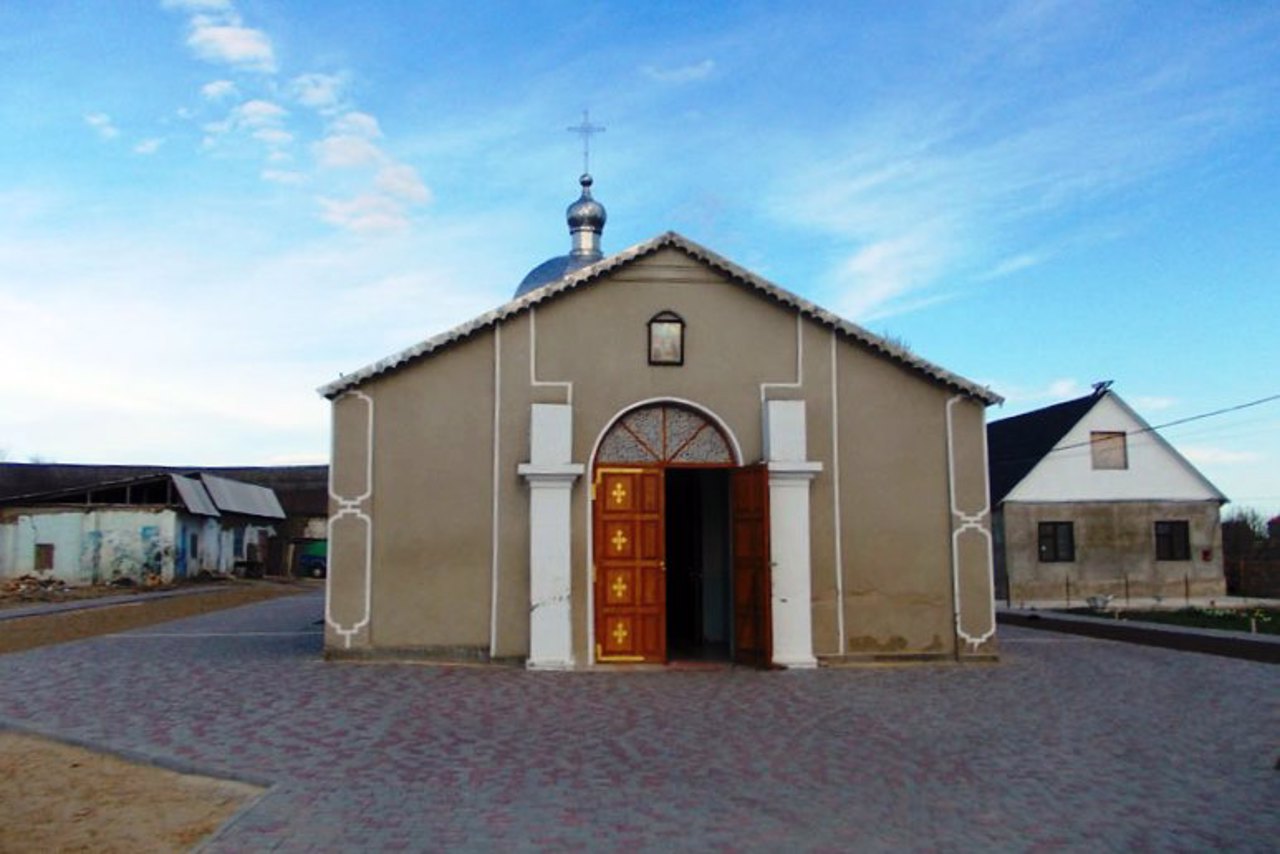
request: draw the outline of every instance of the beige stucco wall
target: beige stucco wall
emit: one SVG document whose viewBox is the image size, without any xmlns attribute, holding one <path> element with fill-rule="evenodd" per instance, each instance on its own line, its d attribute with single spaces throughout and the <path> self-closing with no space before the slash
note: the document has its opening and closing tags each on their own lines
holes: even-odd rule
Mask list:
<svg viewBox="0 0 1280 854">
<path fill-rule="evenodd" d="M 348 631 L 328 630 L 330 650 L 379 648 L 460 651 L 517 659 L 528 654 L 528 489 L 515 471 L 528 457 L 530 403 L 573 404 L 573 460 L 589 467 L 596 441 L 619 414 L 646 400 L 687 400 L 718 417 L 739 443 L 744 463 L 763 457 L 761 396 L 806 400 L 809 458 L 824 465 L 810 487 L 814 651 L 820 656 L 896 653 L 952 654 L 955 636 L 948 470 L 947 403 L 956 393 L 855 344 L 726 278 L 675 249 L 663 249 L 599 281 L 382 377 L 335 401 L 334 478 L 337 493 L 356 497 L 359 485 L 337 488 L 336 480 L 364 464 L 367 400 L 372 401 L 374 462 L 371 500 L 340 504 L 330 559 L 330 617 Z M 572 490 L 572 588 L 574 655 L 581 664 L 589 660 L 589 472 Z M 953 407 L 958 483 L 975 510 L 985 503 L 982 406 L 966 399 Z M 647 365 L 646 322 L 662 309 L 676 311 L 686 322 L 685 364 L 680 368 Z M 364 589 L 361 512 L 372 518 L 372 613 L 357 632 Z M 974 625 L 990 610 L 985 551 L 980 572 L 966 572 L 961 602 L 978 602 Z M 837 484 L 842 522 L 834 525 Z"/>
<path fill-rule="evenodd" d="M 1072 598 L 1082 602 L 1086 596 L 1111 594 L 1123 598 L 1127 577 L 1130 597 L 1162 596 L 1173 599 L 1182 597 L 1188 590 L 1192 596 L 1212 596 L 1225 594 L 1218 502 L 1129 502 L 1051 503 L 1007 502 L 1002 505 L 1005 562 L 1010 585 L 1010 600 L 1015 604 L 1026 601 L 1067 599 L 1068 579 Z M 1049 521 L 1074 523 L 1075 561 L 1040 563 L 1038 553 L 1038 525 Z M 1156 561 L 1154 522 L 1167 520 L 1188 521 L 1191 559 L 1186 561 Z"/>
</svg>

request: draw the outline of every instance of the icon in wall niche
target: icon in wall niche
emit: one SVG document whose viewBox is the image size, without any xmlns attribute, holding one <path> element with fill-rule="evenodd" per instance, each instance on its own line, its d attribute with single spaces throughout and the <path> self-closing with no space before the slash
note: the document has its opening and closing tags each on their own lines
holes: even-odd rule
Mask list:
<svg viewBox="0 0 1280 854">
<path fill-rule="evenodd" d="M 684 322 L 680 316 L 670 311 L 662 311 L 648 321 L 649 357 L 649 365 L 684 365 Z"/>
</svg>

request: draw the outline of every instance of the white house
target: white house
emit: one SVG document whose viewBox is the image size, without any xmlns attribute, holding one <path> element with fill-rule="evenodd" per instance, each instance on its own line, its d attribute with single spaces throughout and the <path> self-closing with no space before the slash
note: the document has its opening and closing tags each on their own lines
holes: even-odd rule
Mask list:
<svg viewBox="0 0 1280 854">
<path fill-rule="evenodd" d="M 1227 498 L 1105 384 L 1098 384 L 1091 395 L 992 423 L 987 426 L 997 595 L 1013 602 L 1112 594 L 1136 596 L 1220 595 L 1225 592 L 1219 510 Z"/>
<path fill-rule="evenodd" d="M 77 487 L 73 489 L 7 498 L 0 502 L 0 578 L 42 574 L 71 583 L 100 583 L 126 577 L 141 581 L 148 577 L 168 581 L 207 572 L 229 575 L 241 564 L 254 564 L 263 560 L 268 542 L 285 515 L 272 489 L 203 473 L 187 475 L 160 474 Z"/>
</svg>

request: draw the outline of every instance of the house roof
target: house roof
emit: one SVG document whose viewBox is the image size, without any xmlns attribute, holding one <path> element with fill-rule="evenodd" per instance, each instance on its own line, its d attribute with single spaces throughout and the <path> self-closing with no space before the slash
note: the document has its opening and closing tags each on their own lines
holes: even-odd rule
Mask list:
<svg viewBox="0 0 1280 854">
<path fill-rule="evenodd" d="M 215 503 L 202 483 L 194 478 L 177 475 L 167 475 L 172 481 L 174 486 L 187 510 L 197 515 L 216 516 L 221 516 Z"/>
<path fill-rule="evenodd" d="M 987 427 L 991 501 L 1000 502 L 1097 403 L 1102 395 L 1096 393 L 1030 412 L 992 422 Z"/>
<path fill-rule="evenodd" d="M 203 473 L 200 478 L 206 490 L 218 508 L 223 511 L 267 518 L 285 518 L 285 514 L 274 492 L 270 488 Z"/>
<path fill-rule="evenodd" d="M 68 488 L 11 496 L 0 499 L 0 505 L 18 506 L 59 504 L 153 506 L 178 506 L 195 515 L 215 517 L 228 513 L 271 519 L 285 519 L 285 514 L 271 488 L 201 473 L 185 475 L 165 472 L 120 479 L 109 479 Z"/>
<path fill-rule="evenodd" d="M 1108 398 L 1140 425 L 1140 429 L 1128 434 L 1146 433 L 1205 487 L 1216 500 L 1225 503 L 1228 499 L 1152 427 L 1117 395 L 1108 390 L 1109 382 L 1086 396 L 990 423 L 987 427 L 990 495 L 993 504 L 1003 501 L 1089 412 L 1101 401 Z"/>
<path fill-rule="evenodd" d="M 1000 403 L 1003 399 L 989 388 L 960 377 L 861 327 L 755 274 L 681 235 L 670 231 L 567 274 L 563 277 L 516 298 L 474 319 L 380 360 L 319 388 L 319 393 L 331 399 L 374 378 L 394 371 L 551 300 L 600 280 L 622 267 L 667 248 L 681 251 L 728 276 L 731 280 L 762 294 L 930 379 L 988 404 Z"/>
<path fill-rule="evenodd" d="M 326 516 L 328 512 L 328 465 L 220 467 L 137 465 L 109 465 L 42 463 L 0 463 L 0 499 L 16 496 L 34 495 L 164 474 L 187 474 L 201 472 L 270 488 L 275 494 L 285 513 L 290 516 Z"/>
</svg>

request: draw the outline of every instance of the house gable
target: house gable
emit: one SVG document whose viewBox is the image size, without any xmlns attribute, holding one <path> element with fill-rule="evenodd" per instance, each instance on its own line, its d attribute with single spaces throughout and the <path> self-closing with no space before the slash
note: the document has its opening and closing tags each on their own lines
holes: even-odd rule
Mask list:
<svg viewBox="0 0 1280 854">
<path fill-rule="evenodd" d="M 332 399 L 373 379 L 452 346 L 490 328 L 527 313 L 542 304 L 559 299 L 578 289 L 605 281 L 626 280 L 628 269 L 639 261 L 662 254 L 664 263 L 647 265 L 646 276 L 665 266 L 678 269 L 682 264 L 671 263 L 671 257 L 678 255 L 730 282 L 750 289 L 778 304 L 796 311 L 801 315 L 920 375 L 989 405 L 1003 400 L 991 390 L 951 373 L 880 337 L 766 280 L 676 233 L 668 232 L 567 275 L 563 279 L 538 288 L 464 324 L 371 364 L 318 389 L 322 395 Z"/>
<path fill-rule="evenodd" d="M 1116 395 L 1108 392 L 1091 399 L 1082 398 L 1087 404 L 1077 419 L 1002 497 L 1007 502 L 1171 501 L 1226 501 L 1225 497 L 1166 441 Z M 1096 432 L 1121 432 L 1125 434 L 1126 467 L 1111 469 L 1094 468 L 1091 435 Z M 991 429 L 994 452 L 1000 425 L 998 421 Z M 1001 497 L 996 490 L 993 476 L 993 494 L 999 501 Z"/>
</svg>

